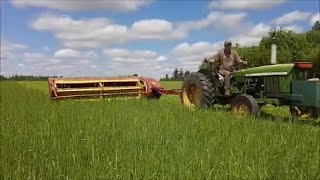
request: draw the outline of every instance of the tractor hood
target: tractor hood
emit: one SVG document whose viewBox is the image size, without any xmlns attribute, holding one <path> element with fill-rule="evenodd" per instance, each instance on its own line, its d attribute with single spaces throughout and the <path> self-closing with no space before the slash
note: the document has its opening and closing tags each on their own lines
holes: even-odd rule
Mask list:
<svg viewBox="0 0 320 180">
<path fill-rule="evenodd" d="M 234 76 L 237 77 L 242 77 L 257 76 L 261 76 L 280 75 L 286 75 L 290 73 L 294 67 L 294 66 L 293 62 L 292 64 L 284 64 L 268 65 L 257 67 L 249 68 L 234 72 Z"/>
</svg>

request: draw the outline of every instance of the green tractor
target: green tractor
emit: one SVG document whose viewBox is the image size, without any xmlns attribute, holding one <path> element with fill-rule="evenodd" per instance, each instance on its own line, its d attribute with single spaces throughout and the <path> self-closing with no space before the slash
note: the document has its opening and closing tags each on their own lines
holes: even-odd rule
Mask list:
<svg viewBox="0 0 320 180">
<path fill-rule="evenodd" d="M 318 118 L 320 113 L 320 80 L 317 78 L 308 79 L 309 73 L 313 64 L 308 62 L 297 62 L 286 64 L 276 64 L 250 68 L 244 68 L 244 66 L 235 65 L 234 70 L 231 76 L 231 96 L 224 96 L 224 78 L 218 72 L 218 67 L 209 68 L 205 67 L 200 68 L 197 72 L 193 72 L 189 77 L 185 78 L 182 86 L 181 99 L 183 104 L 189 107 L 211 107 L 215 104 L 225 105 L 229 104 L 233 113 L 241 115 L 246 115 L 255 116 L 259 115 L 260 109 L 263 105 L 270 104 L 277 106 L 289 106 L 291 114 L 296 117 Z"/>
</svg>

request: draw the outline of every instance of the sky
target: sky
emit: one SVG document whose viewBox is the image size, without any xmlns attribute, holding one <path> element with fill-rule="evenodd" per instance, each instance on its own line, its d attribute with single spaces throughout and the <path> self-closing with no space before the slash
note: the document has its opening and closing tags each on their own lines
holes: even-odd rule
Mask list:
<svg viewBox="0 0 320 180">
<path fill-rule="evenodd" d="M 271 29 L 283 27 L 301 33 L 308 31 L 312 28 L 314 22 L 319 19 L 319 12 L 320 6 L 318 0 L 217 0 L 188 1 L 180 0 L 167 0 L 163 1 L 149 0 L 52 0 L 1 0 L 1 75 L 9 76 L 14 74 L 25 75 L 31 75 L 77 77 L 90 76 L 98 77 L 131 75 L 136 73 L 140 76 L 157 78 L 164 77 L 166 73 L 171 76 L 175 68 L 192 71 L 196 71 L 204 58 L 212 56 L 223 47 L 224 40 L 230 40 L 243 46 L 257 45 L 262 37 L 266 36 Z"/>
</svg>

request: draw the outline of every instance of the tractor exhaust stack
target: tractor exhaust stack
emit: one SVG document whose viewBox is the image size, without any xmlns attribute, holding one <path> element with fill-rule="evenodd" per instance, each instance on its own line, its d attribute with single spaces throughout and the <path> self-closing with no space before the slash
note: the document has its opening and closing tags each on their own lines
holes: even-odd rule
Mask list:
<svg viewBox="0 0 320 180">
<path fill-rule="evenodd" d="M 271 49 L 271 64 L 276 64 L 277 49 L 277 45 L 276 44 L 272 44 Z"/>
<path fill-rule="evenodd" d="M 275 29 L 271 36 L 271 40 L 272 38 L 271 43 L 272 41 L 271 50 L 271 64 L 275 64 L 277 63 L 276 60 L 277 56 L 277 52 L 276 37 L 276 32 Z"/>
</svg>

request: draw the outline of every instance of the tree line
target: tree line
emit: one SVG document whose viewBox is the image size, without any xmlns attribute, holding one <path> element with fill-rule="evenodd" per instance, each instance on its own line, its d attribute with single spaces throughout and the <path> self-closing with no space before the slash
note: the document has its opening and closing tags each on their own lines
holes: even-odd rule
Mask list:
<svg viewBox="0 0 320 180">
<path fill-rule="evenodd" d="M 185 73 L 182 69 L 178 70 L 176 67 L 175 69 L 170 77 L 168 76 L 170 75 L 166 74 L 165 77 L 160 79 L 160 81 L 182 81 L 184 78 L 189 76 L 190 75 L 190 71 L 188 70 L 185 71 Z"/>
<path fill-rule="evenodd" d="M 298 61 L 306 61 L 314 63 L 313 72 L 314 76 L 320 77 L 320 21 L 315 21 L 314 25 L 310 31 L 303 33 L 299 34 L 292 30 L 284 29 L 282 28 L 270 30 L 267 36 L 262 38 L 258 46 L 244 47 L 240 47 L 240 45 L 236 45 L 235 49 L 236 49 L 242 59 L 248 61 L 249 67 L 253 67 L 270 64 L 271 50 L 271 46 L 274 42 L 277 46 L 277 63 L 290 63 Z"/>
<path fill-rule="evenodd" d="M 254 67 L 271 64 L 271 46 L 274 42 L 277 46 L 277 63 L 290 63 L 300 61 L 304 61 L 313 62 L 312 77 L 320 77 L 320 22 L 319 20 L 314 23 L 314 25 L 311 30 L 307 32 L 299 34 L 292 30 L 285 29 L 283 28 L 271 29 L 266 36 L 262 38 L 258 45 L 254 46 L 247 47 L 243 47 L 239 44 L 235 44 L 234 48 L 238 53 L 241 59 L 248 61 L 248 67 Z M 177 76 L 177 69 L 174 69 L 173 76 L 169 78 L 167 74 L 163 80 L 180 80 L 182 76 Z M 199 59 L 199 64 L 201 64 L 202 59 Z"/>
<path fill-rule="evenodd" d="M 25 75 L 11 75 L 13 76 L 6 77 L 2 75 L 0 75 L 0 80 L 2 81 L 6 80 L 4 81 L 47 81 L 49 77 L 49 76 L 41 76 Z M 52 77 L 59 78 L 57 77 L 62 78 L 62 76 L 51 76 Z"/>
</svg>

